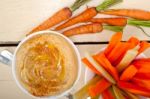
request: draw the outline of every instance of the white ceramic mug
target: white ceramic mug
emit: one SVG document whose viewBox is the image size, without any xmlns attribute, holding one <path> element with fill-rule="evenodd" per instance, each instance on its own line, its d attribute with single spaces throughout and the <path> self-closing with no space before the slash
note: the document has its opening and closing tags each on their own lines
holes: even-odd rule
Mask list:
<svg viewBox="0 0 150 99">
<path fill-rule="evenodd" d="M 16 67 L 15 63 L 16 64 L 15 62 L 16 58 L 16 54 L 18 50 L 22 45 L 22 44 L 34 36 L 43 34 L 49 34 L 49 33 L 57 35 L 62 37 L 63 38 L 70 44 L 74 51 L 76 55 L 78 63 L 77 62 L 78 66 L 78 70 L 77 77 L 72 87 L 67 90 L 64 92 L 58 95 L 54 96 L 48 96 L 43 98 L 54 99 L 55 99 L 66 95 L 70 92 L 73 87 L 77 82 L 79 79 L 80 74 L 81 70 L 81 60 L 80 55 L 78 50 L 71 40 L 66 37 L 63 35 L 57 32 L 53 31 L 39 31 L 41 32 L 37 32 L 30 35 L 26 37 L 20 42 L 15 51 L 14 54 L 12 54 L 8 51 L 6 50 L 2 51 L 0 57 L 0 61 L 8 65 L 11 65 L 12 71 L 13 76 L 15 81 L 21 90 L 25 93 L 31 96 L 36 97 L 34 96 L 27 91 L 20 83 L 20 82 L 17 77 L 16 72 Z"/>
</svg>

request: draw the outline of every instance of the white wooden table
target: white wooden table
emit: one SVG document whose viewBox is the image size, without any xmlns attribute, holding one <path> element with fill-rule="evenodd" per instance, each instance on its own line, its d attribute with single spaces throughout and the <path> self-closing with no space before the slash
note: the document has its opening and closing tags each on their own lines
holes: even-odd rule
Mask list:
<svg viewBox="0 0 150 99">
<path fill-rule="evenodd" d="M 24 38 L 26 33 L 30 31 L 32 28 L 40 23 L 51 15 L 58 10 L 63 7 L 71 4 L 75 0 L 1 0 L 0 3 L 0 52 L 4 49 L 8 49 L 9 50 L 13 53 L 19 41 Z M 79 50 L 81 57 L 84 57 L 84 53 L 85 51 L 89 51 L 90 53 L 94 53 L 98 51 L 102 48 L 107 45 L 109 39 L 114 32 L 104 30 L 103 32 L 95 34 L 89 35 L 83 35 L 70 37 L 70 38 L 76 45 Z M 33 99 L 33 98 L 25 94 L 18 88 L 13 80 L 11 72 L 11 67 L 0 63 L 0 99 Z M 150 0 L 124 0 L 124 2 L 120 4 L 113 7 L 111 8 L 137 8 L 141 9 L 148 10 L 150 11 Z M 150 37 L 148 37 L 138 29 L 135 29 L 137 28 L 131 26 L 127 26 L 124 30 L 123 41 L 127 40 L 129 37 L 134 36 L 142 40 L 145 40 L 150 42 Z M 74 92 L 84 85 L 84 74 L 85 68 L 86 67 L 82 66 L 82 71 L 80 79 L 80 83 L 77 83 L 77 84 L 72 91 L 73 92 Z M 91 6 L 96 6 L 98 3 L 104 1 L 102 0 L 93 0 L 86 5 Z M 79 10 L 75 12 L 75 14 L 79 13 L 84 10 L 87 6 L 82 6 Z M 146 56 L 150 56 L 150 50 L 145 51 Z M 150 29 L 145 28 L 146 31 L 150 33 Z M 65 99 L 63 96 L 61 99 Z"/>
</svg>

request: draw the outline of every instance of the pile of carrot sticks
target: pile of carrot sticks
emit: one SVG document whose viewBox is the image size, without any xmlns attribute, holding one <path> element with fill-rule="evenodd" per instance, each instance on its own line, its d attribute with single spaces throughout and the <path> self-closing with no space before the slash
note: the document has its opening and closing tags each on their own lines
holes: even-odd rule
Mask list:
<svg viewBox="0 0 150 99">
<path fill-rule="evenodd" d="M 102 95 L 103 99 L 139 99 L 139 95 L 147 97 L 150 97 L 150 58 L 140 57 L 142 58 L 136 58 L 147 49 L 150 48 L 150 44 L 149 43 L 145 41 L 141 41 L 135 37 L 131 37 L 128 41 L 124 42 L 121 42 L 122 36 L 122 32 L 117 32 L 119 33 L 114 34 L 111 39 L 108 46 L 107 45 L 106 49 L 94 55 L 86 55 L 82 60 L 83 63 L 97 75 L 101 77 L 101 79 L 95 84 L 88 86 L 88 92 L 90 96 L 94 98 L 95 97 L 99 95 Z"/>
<path fill-rule="evenodd" d="M 62 33 L 67 36 L 71 36 L 81 34 L 96 33 L 100 32 L 105 29 L 115 31 L 113 32 L 123 31 L 123 28 L 127 25 L 132 25 L 138 27 L 148 36 L 149 36 L 141 27 L 143 26 L 150 27 L 150 12 L 148 11 L 141 10 L 137 9 L 107 9 L 111 6 L 119 3 L 124 1 L 122 0 L 104 0 L 101 4 L 96 7 L 92 7 L 88 8 L 84 11 L 81 13 L 77 15 L 72 17 L 72 13 L 76 10 L 81 6 L 92 0 L 76 0 L 74 4 L 70 7 L 65 7 L 57 12 L 52 16 L 36 27 L 31 31 L 26 35 L 28 35 L 38 31 L 50 29 L 55 26 L 58 25 L 54 30 L 59 31 L 57 30 L 62 30 Z M 97 16 L 99 14 L 105 14 L 110 15 L 114 15 L 117 17 L 109 18 L 95 18 L 96 14 Z M 79 24 L 78 26 L 71 28 L 68 29 L 69 26 L 70 27 L 77 24 Z M 80 25 L 80 23 L 85 23 L 84 25 Z M 64 32 L 63 30 L 67 28 Z"/>
</svg>

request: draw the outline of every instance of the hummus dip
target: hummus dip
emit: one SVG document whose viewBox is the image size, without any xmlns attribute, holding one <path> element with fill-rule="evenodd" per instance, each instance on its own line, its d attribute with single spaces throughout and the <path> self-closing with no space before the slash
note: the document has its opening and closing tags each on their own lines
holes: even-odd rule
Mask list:
<svg viewBox="0 0 150 99">
<path fill-rule="evenodd" d="M 77 58 L 73 48 L 72 47 L 64 38 L 58 35 L 52 34 L 41 34 L 33 37 L 28 40 L 24 43 L 22 45 L 18 50 L 17 54 L 16 55 L 16 66 L 17 78 L 18 78 L 20 82 L 27 91 L 35 96 L 52 96 L 57 95 L 65 91 L 71 87 L 74 83 L 77 77 L 77 72 L 78 68 L 77 63 Z"/>
</svg>

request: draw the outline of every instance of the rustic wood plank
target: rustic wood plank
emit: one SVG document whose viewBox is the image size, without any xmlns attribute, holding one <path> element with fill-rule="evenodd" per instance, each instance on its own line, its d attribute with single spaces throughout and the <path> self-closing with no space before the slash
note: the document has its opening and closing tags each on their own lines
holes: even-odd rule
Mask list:
<svg viewBox="0 0 150 99">
<path fill-rule="evenodd" d="M 0 10 L 1 14 L 0 19 L 0 42 L 15 42 L 19 41 L 24 38 L 26 33 L 30 31 L 32 28 L 36 26 L 44 20 L 50 16 L 61 8 L 65 6 L 71 5 L 72 2 L 74 2 L 74 0 L 30 0 L 31 1 L 25 0 L 1 0 L 0 5 Z M 100 33 L 89 35 L 83 35 L 70 37 L 70 39 L 76 42 L 103 41 L 108 41 L 112 34 L 114 34 L 114 32 L 110 32 L 110 31 L 105 30 L 101 33 Z M 111 8 L 137 8 L 146 10 L 150 10 L 150 5 L 149 7 L 150 1 L 148 0 L 131 0 L 124 0 L 124 2 Z M 127 26 L 125 30 L 124 31 L 124 40 L 126 40 L 131 36 L 135 36 L 142 40 L 150 40 L 150 37 L 145 36 L 140 30 L 135 28 L 136 27 Z M 104 0 L 93 0 L 87 4 L 89 6 L 95 6 Z M 77 11 L 73 14 L 75 15 L 86 9 L 86 4 L 85 6 L 82 7 Z M 102 15 L 98 17 L 111 17 L 109 16 L 104 16 Z M 149 34 L 150 29 L 147 29 L 147 30 Z"/>
<path fill-rule="evenodd" d="M 3 99 L 34 99 L 36 98 L 31 98 L 33 97 L 27 95 L 24 93 L 19 89 L 14 81 L 0 81 L 0 98 Z"/>
</svg>

